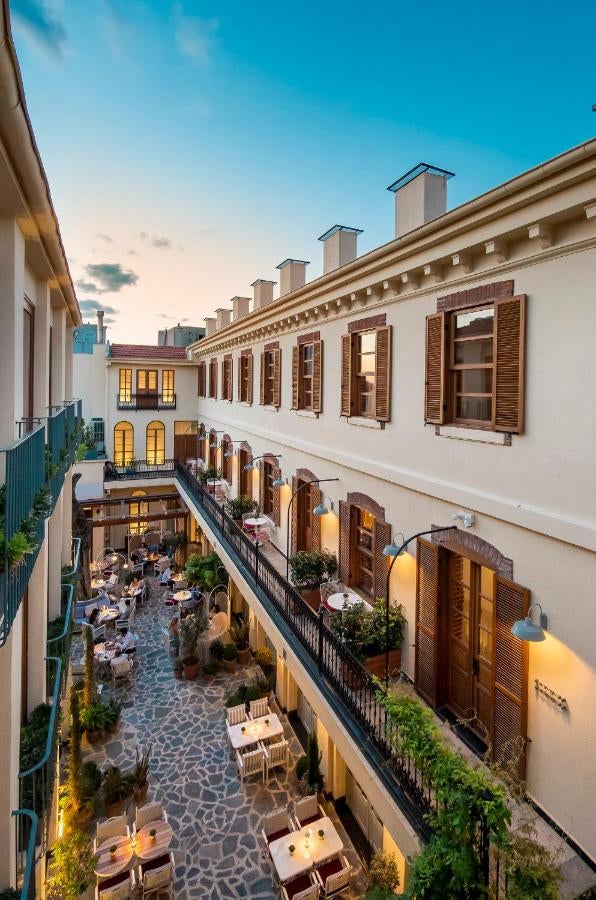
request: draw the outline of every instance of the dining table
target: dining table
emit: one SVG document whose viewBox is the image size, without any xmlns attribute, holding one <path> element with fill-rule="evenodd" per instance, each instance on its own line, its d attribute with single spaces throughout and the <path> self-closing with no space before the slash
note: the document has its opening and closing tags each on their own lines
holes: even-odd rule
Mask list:
<svg viewBox="0 0 596 900">
<path fill-rule="evenodd" d="M 250 517 L 245 519 L 243 524 L 247 527 L 252 528 L 259 528 L 264 526 L 268 524 L 268 519 L 262 515 L 257 517 Z"/>
<path fill-rule="evenodd" d="M 131 861 L 133 856 L 133 850 L 129 835 L 120 835 L 122 836 L 108 838 L 97 848 L 95 868 L 95 873 L 101 878 L 106 878 L 114 876 L 120 873 L 127 868 Z M 111 847 L 116 847 L 115 854 L 110 853 Z"/>
<path fill-rule="evenodd" d="M 267 740 L 278 735 L 283 735 L 283 727 L 278 717 L 274 712 L 265 716 L 250 720 L 234 725 L 227 724 L 228 735 L 232 746 L 235 750 L 241 750 L 261 740 Z"/>
<path fill-rule="evenodd" d="M 158 820 L 148 823 L 137 831 L 134 842 L 134 852 L 139 859 L 146 861 L 159 857 L 169 848 L 172 840 L 173 832 L 171 825 L 163 820 Z M 150 835 L 153 830 L 155 831 L 155 836 Z"/>
<path fill-rule="evenodd" d="M 102 578 L 91 578 L 91 588 L 94 590 L 98 590 L 105 586 L 106 581 Z"/>
<path fill-rule="evenodd" d="M 179 590 L 173 594 L 174 599 L 179 602 L 187 601 L 192 599 L 192 594 L 190 590 Z"/>
<path fill-rule="evenodd" d="M 272 841 L 269 845 L 269 852 L 280 881 L 284 883 L 302 874 L 336 856 L 342 852 L 344 845 L 334 825 L 329 817 L 323 817 L 299 829 Z M 290 846 L 295 847 L 294 851 L 290 853 Z M 319 831 L 323 831 L 323 836 L 319 837 Z"/>
<path fill-rule="evenodd" d="M 357 594 L 353 592 L 337 592 L 326 598 L 325 603 L 329 610 L 341 612 L 345 606 L 353 606 L 363 602 L 366 613 L 367 612 L 372 611 L 372 607 Z"/>
<path fill-rule="evenodd" d="M 97 622 L 98 625 L 103 625 L 108 624 L 115 621 L 121 614 L 119 608 L 106 607 L 108 608 L 101 608 L 98 615 Z"/>
</svg>

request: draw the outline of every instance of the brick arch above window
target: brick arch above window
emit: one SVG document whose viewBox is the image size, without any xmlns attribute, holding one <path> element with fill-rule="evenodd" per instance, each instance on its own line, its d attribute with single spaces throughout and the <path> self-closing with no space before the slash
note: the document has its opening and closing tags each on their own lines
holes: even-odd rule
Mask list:
<svg viewBox="0 0 596 900">
<path fill-rule="evenodd" d="M 245 440 L 244 440 L 239 444 L 239 449 L 247 452 L 252 455 L 252 449 L 249 443 Z"/>
<path fill-rule="evenodd" d="M 432 534 L 432 541 L 442 545 L 447 549 L 467 557 L 480 564 L 494 570 L 500 576 L 513 581 L 513 560 L 506 557 L 494 546 L 476 535 L 456 527 L 453 531 Z M 434 524 L 430 528 L 437 528 L 442 527 Z"/>
<path fill-rule="evenodd" d="M 305 468 L 301 468 L 296 470 L 296 478 L 302 480 L 315 480 L 318 478 L 312 471 Z"/>
<path fill-rule="evenodd" d="M 377 519 L 381 521 L 385 521 L 385 509 L 372 498 L 369 496 L 359 492 L 348 492 L 346 498 L 346 502 L 351 505 L 357 506 L 368 511 Z"/>
</svg>

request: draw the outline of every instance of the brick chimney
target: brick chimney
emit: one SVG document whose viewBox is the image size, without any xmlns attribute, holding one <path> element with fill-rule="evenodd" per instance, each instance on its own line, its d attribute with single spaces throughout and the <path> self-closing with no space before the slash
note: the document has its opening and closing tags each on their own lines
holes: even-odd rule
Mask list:
<svg viewBox="0 0 596 900">
<path fill-rule="evenodd" d="M 232 298 L 232 321 L 235 321 L 248 314 L 249 310 L 250 298 L 244 297 L 236 296 Z"/>
<path fill-rule="evenodd" d="M 317 239 L 324 243 L 324 250 L 323 269 L 324 275 L 356 259 L 357 255 L 357 237 L 363 230 L 339 225 L 335 225 Z"/>
<path fill-rule="evenodd" d="M 97 344 L 104 344 L 106 336 L 106 328 L 103 323 L 104 319 L 104 311 L 100 309 L 97 312 Z"/>
<path fill-rule="evenodd" d="M 262 279 L 258 279 L 251 285 L 254 290 L 254 310 L 259 309 L 271 303 L 273 299 L 273 287 L 277 282 Z"/>
<path fill-rule="evenodd" d="M 225 327 L 230 324 L 232 314 L 232 310 L 223 308 L 219 308 L 215 310 L 216 316 L 216 326 L 217 330 Z"/>
<path fill-rule="evenodd" d="M 419 163 L 387 188 L 395 194 L 395 233 L 396 239 L 446 213 L 447 203 L 447 182 L 455 173 L 424 163 Z"/>
<path fill-rule="evenodd" d="M 306 267 L 310 262 L 288 258 L 281 263 L 276 267 L 280 272 L 280 297 L 304 286 L 306 279 Z"/>
</svg>

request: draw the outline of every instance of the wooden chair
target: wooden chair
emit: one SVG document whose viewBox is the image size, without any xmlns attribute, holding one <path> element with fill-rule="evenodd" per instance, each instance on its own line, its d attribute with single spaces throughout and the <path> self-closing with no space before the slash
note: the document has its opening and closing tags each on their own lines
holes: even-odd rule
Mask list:
<svg viewBox="0 0 596 900">
<path fill-rule="evenodd" d="M 150 822 L 159 821 L 168 822 L 167 815 L 160 801 L 154 801 L 141 806 L 136 809 L 134 829 L 135 833 Z"/>
<path fill-rule="evenodd" d="M 241 704 L 233 707 L 227 708 L 226 712 L 227 716 L 227 721 L 229 725 L 237 725 L 247 720 L 247 717 L 245 704 Z"/>
<path fill-rule="evenodd" d="M 326 898 L 334 896 L 348 888 L 350 883 L 352 868 L 348 861 L 345 857 L 341 855 L 315 868 L 315 874 L 321 890 L 321 897 Z"/>
<path fill-rule="evenodd" d="M 339 582 L 331 581 L 320 584 L 320 591 L 321 603 L 326 606 L 326 600 L 332 595 L 340 592 L 340 586 Z"/>
<path fill-rule="evenodd" d="M 122 873 L 114 877 L 102 879 L 96 884 L 95 896 L 96 900 L 127 900 L 133 896 L 136 886 L 136 879 L 134 871 Z"/>
<path fill-rule="evenodd" d="M 262 745 L 265 756 L 265 776 L 268 781 L 270 770 L 275 767 L 282 766 L 287 767 L 289 758 L 289 742 L 286 740 L 281 740 L 283 741 L 267 746 Z"/>
<path fill-rule="evenodd" d="M 259 718 L 271 714 L 268 704 L 268 699 L 265 697 L 258 700 L 250 701 L 249 708 L 249 718 L 254 719 Z"/>
<path fill-rule="evenodd" d="M 127 678 L 132 681 L 133 670 L 134 664 L 133 660 L 124 655 L 120 657 L 115 657 L 111 660 L 110 667 L 112 675 L 112 683 L 114 687 L 118 679 Z"/>
<path fill-rule="evenodd" d="M 94 840 L 94 851 L 96 853 L 97 847 L 110 838 L 117 837 L 130 836 L 130 830 L 127 823 L 127 819 L 125 815 L 118 815 L 110 818 L 102 822 L 98 822 L 96 828 L 96 836 Z"/>
<path fill-rule="evenodd" d="M 169 853 L 147 862 L 141 863 L 138 870 L 138 879 L 142 890 L 141 894 L 142 898 L 164 894 L 171 898 L 175 865 L 173 853 Z"/>
<path fill-rule="evenodd" d="M 285 808 L 280 808 L 264 816 L 261 833 L 267 845 L 281 837 L 285 836 L 294 830 L 292 822 Z"/>
<path fill-rule="evenodd" d="M 309 795 L 295 802 L 294 807 L 294 818 L 299 829 L 321 818 L 325 817 L 325 812 L 318 803 L 316 795 Z"/>
<path fill-rule="evenodd" d="M 282 900 L 316 900 L 319 896 L 319 887 L 318 882 L 314 880 L 310 874 L 306 873 L 292 880 L 281 886 L 281 894 Z"/>
<path fill-rule="evenodd" d="M 260 773 L 262 778 L 264 778 L 264 751 L 261 748 L 242 754 L 238 750 L 236 753 L 236 759 L 238 770 L 241 780 L 242 786 L 245 777 Z"/>
</svg>

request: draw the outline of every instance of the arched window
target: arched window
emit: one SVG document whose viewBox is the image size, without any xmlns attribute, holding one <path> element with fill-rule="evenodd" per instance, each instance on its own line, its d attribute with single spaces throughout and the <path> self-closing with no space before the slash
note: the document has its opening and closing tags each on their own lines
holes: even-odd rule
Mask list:
<svg viewBox="0 0 596 900">
<path fill-rule="evenodd" d="M 149 510 L 149 502 L 141 500 L 129 503 L 129 516 L 140 516 L 147 515 Z M 129 523 L 129 534 L 143 534 L 148 527 L 148 522 L 141 520 Z M 135 490 L 132 495 L 134 497 L 147 497 L 147 492 L 143 490 Z"/>
<path fill-rule="evenodd" d="M 163 464 L 165 460 L 165 428 L 162 422 L 153 420 L 147 425 L 146 434 L 146 460 L 149 465 L 154 465 Z"/>
<path fill-rule="evenodd" d="M 114 430 L 114 465 L 119 466 L 129 465 L 132 462 L 134 453 L 134 432 L 133 427 L 130 422 L 122 421 L 115 425 Z"/>
</svg>

